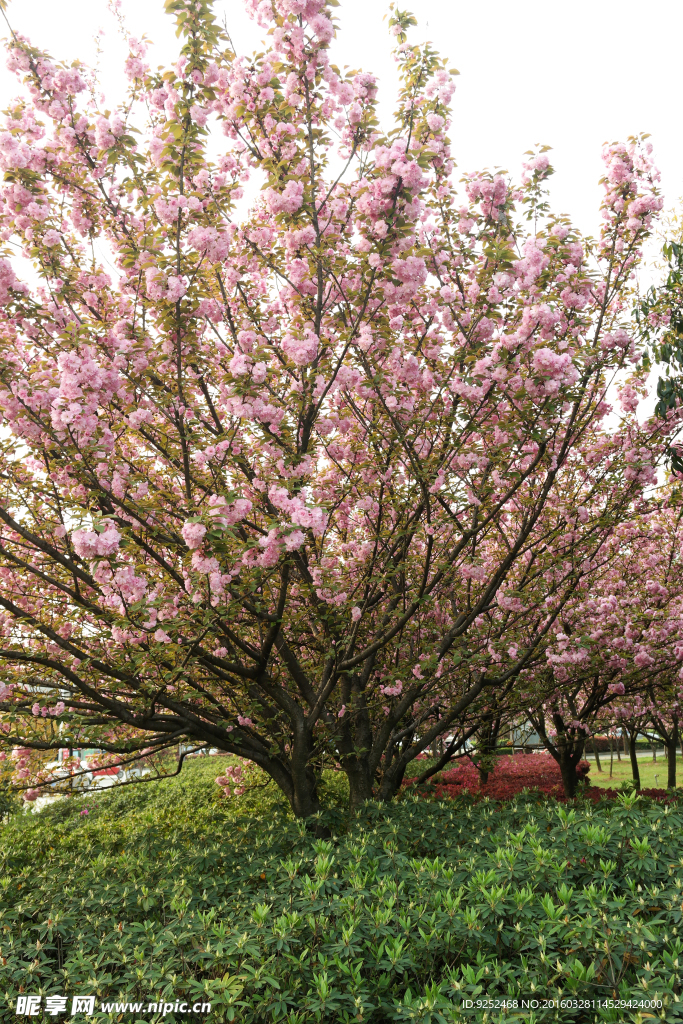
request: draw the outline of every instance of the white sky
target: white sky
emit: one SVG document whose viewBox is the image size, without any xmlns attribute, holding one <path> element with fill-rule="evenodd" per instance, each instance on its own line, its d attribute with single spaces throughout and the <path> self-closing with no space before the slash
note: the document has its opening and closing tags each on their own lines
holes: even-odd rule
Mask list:
<svg viewBox="0 0 683 1024">
<path fill-rule="evenodd" d="M 651 132 L 668 207 L 683 194 L 683 136 L 679 124 L 682 94 L 679 51 L 683 30 L 683 5 L 672 0 L 651 0 L 646 9 L 631 0 L 482 0 L 468 4 L 442 0 L 405 1 L 420 21 L 410 39 L 430 39 L 461 73 L 453 103 L 454 122 L 450 135 L 460 171 L 499 166 L 517 174 L 525 151 L 537 142 L 553 146 L 551 158 L 557 172 L 552 183 L 552 208 L 569 214 L 585 233 L 597 231 L 601 144 L 643 131 Z M 115 22 L 103 0 L 12 0 L 8 14 L 13 27 L 59 59 L 95 61 L 94 35 L 99 27 L 105 30 L 100 79 L 108 96 L 115 98 L 124 53 Z M 344 0 L 336 11 L 341 29 L 334 46 L 334 61 L 378 74 L 383 111 L 392 111 L 396 77 L 384 15 L 388 9 L 387 0 Z M 147 34 L 154 42 L 153 63 L 169 63 L 177 46 L 171 20 L 164 14 L 162 0 L 123 0 L 122 9 L 133 35 Z M 225 17 L 237 50 L 247 53 L 259 48 L 264 33 L 246 17 L 240 0 L 216 0 L 216 11 Z M 0 67 L 0 98 L 5 102 L 16 93 L 13 77 Z"/>
</svg>

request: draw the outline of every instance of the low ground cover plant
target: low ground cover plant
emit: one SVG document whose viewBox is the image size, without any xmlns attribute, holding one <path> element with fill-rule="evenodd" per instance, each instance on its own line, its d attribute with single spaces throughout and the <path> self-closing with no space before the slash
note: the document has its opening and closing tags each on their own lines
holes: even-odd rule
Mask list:
<svg viewBox="0 0 683 1024">
<path fill-rule="evenodd" d="M 268 787 L 226 800 L 215 785 L 216 759 L 196 760 L 178 780 L 59 803 L 40 814 L 16 816 L 0 830 L 0 1021 L 13 1023 L 18 993 L 69 994 L 88 992 L 97 995 L 96 1021 L 161 1020 L 161 1015 L 122 1015 L 115 1002 L 181 999 L 211 1001 L 211 1021 L 238 1021 L 242 1024 L 415 1021 L 454 1024 L 467 1021 L 638 1021 L 647 1013 L 672 1022 L 683 1020 L 681 986 L 683 877 L 683 812 L 631 794 L 597 804 L 565 805 L 541 795 L 524 794 L 504 802 L 464 797 L 431 802 L 407 795 L 392 805 L 369 803 L 348 820 L 336 778 L 327 779 L 329 840 L 316 839 Z M 476 1000 L 533 994 L 645 1002 L 638 1008 L 540 1009 L 534 1013 L 476 1009 Z M 191 1019 L 168 1012 L 166 1022 Z"/>
</svg>

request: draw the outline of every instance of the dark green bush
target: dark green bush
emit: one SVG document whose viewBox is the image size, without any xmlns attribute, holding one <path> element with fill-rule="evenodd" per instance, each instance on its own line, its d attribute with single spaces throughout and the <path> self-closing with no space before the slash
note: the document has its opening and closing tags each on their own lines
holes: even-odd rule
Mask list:
<svg viewBox="0 0 683 1024">
<path fill-rule="evenodd" d="M 509 1011 L 460 1010 L 462 1000 L 531 994 L 663 1001 L 662 1010 L 643 1010 L 670 1022 L 683 1021 L 682 1003 L 683 811 L 627 796 L 611 803 L 571 807 L 526 796 L 504 804 L 405 800 L 389 806 L 367 805 L 350 824 L 339 807 L 325 813 L 332 840 L 316 840 L 282 805 L 271 786 L 236 801 L 220 800 L 213 782 L 217 763 L 196 761 L 179 779 L 57 805 L 40 814 L 13 819 L 0 830 L 0 1021 L 14 1022 L 17 993 L 94 994 L 101 1000 L 205 999 L 213 1003 L 209 1021 L 233 1020 L 245 1024 L 364 1022 L 583 1021 L 637 1021 L 636 1009 Z M 97 1012 L 94 1021 L 117 1020 L 120 1014 Z M 170 1013 L 165 1021 L 189 1020 Z"/>
</svg>

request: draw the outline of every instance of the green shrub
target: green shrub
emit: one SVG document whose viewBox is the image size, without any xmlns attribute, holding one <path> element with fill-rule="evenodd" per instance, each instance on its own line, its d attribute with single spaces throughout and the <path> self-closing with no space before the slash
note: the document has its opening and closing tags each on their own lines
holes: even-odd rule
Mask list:
<svg viewBox="0 0 683 1024">
<path fill-rule="evenodd" d="M 608 803 L 571 807 L 525 795 L 506 804 L 404 800 L 387 806 L 369 804 L 349 823 L 337 806 L 324 814 L 333 838 L 319 841 L 288 813 L 273 786 L 254 791 L 238 801 L 220 800 L 214 784 L 216 761 L 196 761 L 180 778 L 53 806 L 42 813 L 14 819 L 0 830 L 0 1021 L 13 1023 L 17 993 L 94 994 L 101 1000 L 205 999 L 213 1004 L 209 1020 L 248 1024 L 418 1021 L 451 1024 L 462 1021 L 636 1021 L 636 1010 L 546 1010 L 532 1015 L 460 1009 L 461 1000 L 531 993 L 663 1001 L 662 1011 L 645 1010 L 671 1022 L 682 1021 L 681 986 L 683 878 L 683 812 L 629 796 Z M 120 1014 L 97 1012 L 93 1020 L 117 1020 Z M 166 1022 L 192 1019 L 169 1013 Z"/>
</svg>

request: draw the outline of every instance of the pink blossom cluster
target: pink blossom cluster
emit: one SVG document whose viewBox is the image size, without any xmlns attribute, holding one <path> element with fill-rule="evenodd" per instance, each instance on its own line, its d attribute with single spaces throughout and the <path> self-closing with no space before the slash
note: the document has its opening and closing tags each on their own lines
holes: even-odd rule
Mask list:
<svg viewBox="0 0 683 1024">
<path fill-rule="evenodd" d="M 64 702 L 60 701 L 57 704 L 50 708 L 46 706 L 42 706 L 38 703 L 35 703 L 32 707 L 32 714 L 36 717 L 46 717 L 50 715 L 58 717 L 64 712 L 65 708 Z"/>
<path fill-rule="evenodd" d="M 223 774 L 215 778 L 216 784 L 220 786 L 225 797 L 229 797 L 230 795 L 239 796 L 244 793 L 246 780 L 245 767 L 240 760 L 236 764 L 232 764 L 226 767 Z"/>
<path fill-rule="evenodd" d="M 98 557 L 110 557 L 118 552 L 121 539 L 121 535 L 112 523 L 107 523 L 104 530 L 100 532 L 83 529 L 74 531 L 70 537 L 75 551 L 81 558 L 90 559 Z"/>
</svg>

